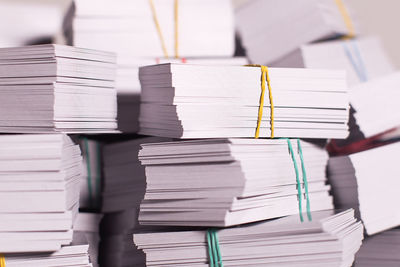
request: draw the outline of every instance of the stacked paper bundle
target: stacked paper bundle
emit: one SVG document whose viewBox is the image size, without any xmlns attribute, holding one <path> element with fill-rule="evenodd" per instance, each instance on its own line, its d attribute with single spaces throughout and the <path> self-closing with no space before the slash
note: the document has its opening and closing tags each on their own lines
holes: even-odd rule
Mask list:
<svg viewBox="0 0 400 267">
<path fill-rule="evenodd" d="M 283 0 L 279 1 L 269 0 L 252 0 L 238 8 L 235 13 L 236 24 L 242 43 L 251 62 L 266 64 L 271 64 L 279 60 L 298 49 L 301 45 L 320 40 L 332 38 L 350 33 L 354 35 L 356 31 L 356 27 L 351 20 L 354 15 L 347 5 L 348 0 L 305 0 L 301 1 Z M 266 16 L 266 11 L 273 11 Z"/>
<path fill-rule="evenodd" d="M 94 267 L 98 267 L 98 255 L 100 239 L 99 228 L 100 222 L 103 216 L 102 214 L 98 213 L 79 212 L 73 226 L 74 230 L 74 240 L 76 235 L 82 236 L 81 243 L 89 244 L 89 249 L 90 261 Z"/>
<path fill-rule="evenodd" d="M 114 212 L 132 208 L 138 208 L 143 198 L 146 185 L 146 180 L 143 166 L 139 163 L 138 155 L 141 144 L 156 142 L 161 142 L 165 140 L 170 140 L 165 138 L 146 137 L 144 138 L 138 138 L 127 141 L 108 144 L 104 146 L 103 156 L 104 160 L 104 176 L 102 196 L 102 212 Z"/>
<path fill-rule="evenodd" d="M 217 230 L 146 233 L 134 235 L 134 242 L 146 253 L 146 266 L 200 266 L 305 266 L 309 267 L 332 266 L 352 266 L 354 256 L 361 244 L 363 237 L 363 228 L 361 223 L 356 221 L 352 209 L 336 214 L 330 211 L 313 213 L 313 222 L 299 223 L 297 216 L 292 216 L 272 221 L 238 227 Z"/>
<path fill-rule="evenodd" d="M 332 209 L 332 200 L 328 192 L 330 188 L 326 183 L 326 177 L 325 172 L 328 156 L 324 149 L 302 141 L 297 142 L 280 139 L 272 140 L 250 139 L 207 139 L 193 141 L 168 142 L 149 144 L 142 144 L 143 149 L 139 152 L 139 159 L 146 168 L 146 194 L 140 208 L 139 220 L 141 224 L 160 225 L 168 225 L 227 226 L 274 218 L 302 212 L 302 202 L 309 211 Z"/>
<path fill-rule="evenodd" d="M 360 249 L 356 255 L 355 263 L 354 267 L 373 267 L 377 266 L 384 267 L 394 267 L 399 266 L 400 262 L 400 257 L 398 252 L 400 248 L 400 229 L 393 229 L 376 235 L 365 239 Z"/>
<path fill-rule="evenodd" d="M 245 58 L 230 58 L 234 51 L 234 32 L 233 11 L 229 0 L 216 1 L 206 0 L 179 1 L 175 0 L 150 0 L 131 1 L 123 0 L 112 1 L 75 0 L 65 20 L 64 27 L 69 43 L 77 46 L 112 51 L 117 53 L 118 59 L 118 65 L 116 81 L 116 87 L 118 94 L 118 118 L 119 130 L 129 133 L 138 132 L 138 122 L 140 95 L 140 84 L 138 78 L 138 70 L 140 66 L 155 64 L 161 62 L 189 62 L 194 64 L 241 65 L 248 63 Z M 203 18 L 207 16 L 207 22 L 204 22 Z"/>
<path fill-rule="evenodd" d="M 353 86 L 365 81 L 380 77 L 394 72 L 394 68 L 385 52 L 381 41 L 376 37 L 361 37 L 361 38 L 350 40 L 335 40 L 327 42 L 323 42 L 303 45 L 294 52 L 288 55 L 279 61 L 273 64 L 274 67 L 301 67 L 321 69 L 337 69 L 346 70 L 348 85 Z"/>
<path fill-rule="evenodd" d="M 79 207 L 82 209 L 98 210 L 101 208 L 102 200 L 101 196 L 102 188 L 102 161 L 101 157 L 102 153 L 101 143 L 99 141 L 85 137 L 79 137 L 79 143 L 81 148 L 83 159 L 83 169 L 81 178 L 80 197 L 80 203 Z"/>
<path fill-rule="evenodd" d="M 57 251 L 63 245 L 69 244 L 72 239 L 72 223 L 78 208 L 79 200 L 79 185 L 82 163 L 79 146 L 74 144 L 68 136 L 61 134 L 44 134 L 40 135 L 0 135 L 0 217 L 0 253 L 37 252 Z"/>
<path fill-rule="evenodd" d="M 0 262 L 1 266 L 13 267 L 28 266 L 52 267 L 56 266 L 81 267 L 92 267 L 93 265 L 89 262 L 88 251 L 88 245 L 73 245 L 69 246 L 64 246 L 59 250 L 50 254 L 27 254 L 19 255 L 17 254 L 5 255 L 2 263 L 0 255 Z"/>
<path fill-rule="evenodd" d="M 336 208 L 353 208 L 359 210 L 361 220 L 363 221 L 367 234 L 371 235 L 400 225 L 400 212 L 397 211 L 397 204 L 400 200 L 397 155 L 400 148 L 400 143 L 397 143 L 353 154 L 349 156 L 334 157 L 329 160 L 329 181 L 331 185 Z"/>
<path fill-rule="evenodd" d="M 115 56 L 111 53 L 65 46 L 53 45 L 41 45 L 15 48 L 0 48 L 0 96 L 1 100 L 0 111 L 0 132 L 26 133 L 59 131 L 71 133 L 100 132 L 110 132 L 116 128 L 116 93 L 114 88 L 115 72 Z"/>
<path fill-rule="evenodd" d="M 139 74 L 142 87 L 142 101 L 140 113 L 140 133 L 148 135 L 176 138 L 252 137 L 260 120 L 266 120 L 260 126 L 260 137 L 333 138 L 345 138 L 348 134 L 347 124 L 348 118 L 348 97 L 344 71 L 328 70 L 294 69 L 273 68 L 267 69 L 257 67 L 231 66 L 201 66 L 177 64 L 163 64 L 151 66 L 142 67 Z M 260 83 L 263 78 L 264 82 Z"/>
</svg>

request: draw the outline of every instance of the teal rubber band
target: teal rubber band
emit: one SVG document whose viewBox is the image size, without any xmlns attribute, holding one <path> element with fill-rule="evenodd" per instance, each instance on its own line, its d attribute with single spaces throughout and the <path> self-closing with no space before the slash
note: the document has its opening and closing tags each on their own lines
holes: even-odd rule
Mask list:
<svg viewBox="0 0 400 267">
<path fill-rule="evenodd" d="M 299 171 L 297 166 L 297 162 L 295 158 L 294 152 L 290 139 L 286 138 L 285 138 L 287 141 L 290 153 L 293 163 L 295 171 L 296 177 L 297 186 L 298 194 L 299 212 L 301 222 L 305 221 L 304 220 L 302 212 L 302 198 L 301 185 L 299 175 Z"/>
<path fill-rule="evenodd" d="M 303 154 L 301 144 L 300 139 L 297 139 L 298 150 L 301 162 L 302 171 L 303 181 L 305 189 L 306 200 L 307 210 L 307 216 L 309 221 L 312 221 L 312 218 L 310 204 L 308 187 L 308 183 L 306 171 Z"/>
<path fill-rule="evenodd" d="M 91 208 L 93 204 L 93 196 L 91 180 L 92 173 L 91 175 L 90 158 L 89 151 L 88 140 L 85 136 L 83 139 L 86 153 L 87 174 L 88 189 L 89 195 L 89 204 Z"/>
<path fill-rule="evenodd" d="M 214 237 L 215 245 L 217 253 L 217 259 L 218 265 L 219 267 L 223 267 L 223 263 L 222 258 L 221 251 L 219 243 L 218 236 L 216 231 L 214 231 Z"/>
<path fill-rule="evenodd" d="M 359 63 L 359 67 L 361 68 L 361 72 L 363 75 L 363 82 L 366 82 L 368 79 L 367 71 L 360 51 L 356 40 L 352 40 L 351 42 L 353 47 L 353 49 L 357 58 Z"/>
<path fill-rule="evenodd" d="M 97 168 L 96 187 L 96 208 L 100 208 L 101 192 L 101 180 L 102 174 L 101 163 L 102 159 L 101 154 L 101 148 L 99 143 L 97 142 L 96 143 L 97 164 Z"/>
<path fill-rule="evenodd" d="M 212 249 L 214 257 L 213 256 L 215 266 L 218 267 L 219 267 L 218 260 L 219 262 L 218 257 L 218 255 L 216 246 L 215 237 L 215 231 L 213 230 L 210 231 L 211 239 Z"/>
<path fill-rule="evenodd" d="M 212 239 L 210 230 L 209 229 L 206 233 L 208 249 L 209 259 L 209 266 L 212 267 L 217 267 L 214 264 L 214 258 L 212 246 Z"/>
</svg>

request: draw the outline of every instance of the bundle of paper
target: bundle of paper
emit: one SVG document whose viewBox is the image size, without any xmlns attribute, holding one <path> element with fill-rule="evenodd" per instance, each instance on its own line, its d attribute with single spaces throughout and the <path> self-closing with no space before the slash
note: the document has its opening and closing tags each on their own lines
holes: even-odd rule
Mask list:
<svg viewBox="0 0 400 267">
<path fill-rule="evenodd" d="M 98 263 L 99 247 L 100 239 L 99 228 L 100 222 L 104 214 L 99 213 L 79 212 L 73 226 L 74 234 L 82 234 L 85 239 L 87 244 L 89 244 L 89 253 L 91 264 L 95 267 L 99 266 Z"/>
<path fill-rule="evenodd" d="M 115 73 L 115 56 L 111 53 L 65 46 L 53 45 L 41 45 L 13 48 L 0 48 L 0 55 L 0 132 L 22 133 L 59 131 L 71 133 L 102 132 L 114 131 L 116 127 L 116 92 L 114 87 Z"/>
<path fill-rule="evenodd" d="M 204 139 L 202 140 L 143 144 L 139 154 L 139 159 L 145 167 L 147 185 L 144 200 L 140 206 L 139 222 L 144 225 L 219 226 L 228 226 L 268 219 L 309 211 L 332 209 L 332 199 L 328 192 L 330 188 L 326 183 L 326 177 L 325 172 L 328 156 L 325 150 L 315 145 L 298 140 L 280 139 L 267 140 L 255 139 Z"/>
<path fill-rule="evenodd" d="M 102 195 L 102 212 L 111 212 L 122 211 L 129 208 L 138 208 L 140 203 L 143 199 L 146 185 L 146 180 L 143 165 L 142 167 L 138 159 L 138 154 L 141 144 L 157 142 L 161 142 L 165 140 L 170 140 L 165 138 L 148 137 L 146 138 L 137 138 L 132 140 L 104 145 L 103 153 L 104 163 L 104 177 Z"/>
<path fill-rule="evenodd" d="M 394 230 L 389 230 L 371 237 L 366 238 L 363 243 L 360 249 L 356 255 L 355 263 L 354 267 L 374 267 L 378 266 L 383 267 L 394 267 L 399 266 L 400 262 L 400 256 L 398 252 L 400 248 L 400 229 L 392 229 Z"/>
<path fill-rule="evenodd" d="M 80 198 L 79 207 L 82 209 L 99 210 L 101 206 L 102 177 L 102 155 L 101 142 L 87 137 L 81 136 L 79 138 L 79 142 L 82 153 L 83 159 L 83 167 L 80 185 Z"/>
<path fill-rule="evenodd" d="M 120 65 L 117 70 L 116 87 L 118 94 L 118 129 L 125 133 L 137 132 L 139 129 L 139 124 L 138 119 L 139 115 L 140 97 L 141 90 L 139 78 L 139 67 L 142 66 L 164 63 L 183 63 L 199 65 L 211 65 L 240 66 L 248 63 L 247 59 L 243 57 L 224 58 L 220 57 L 218 58 L 191 58 L 173 59 L 159 58 L 155 59 L 149 58 L 138 58 L 134 59 L 127 65 Z"/>
<path fill-rule="evenodd" d="M 392 73 L 395 69 L 384 50 L 380 40 L 376 37 L 362 37 L 351 40 L 340 40 L 303 45 L 297 50 L 271 65 L 275 67 L 302 67 L 320 69 L 346 69 L 348 85 L 353 86 L 360 83 Z"/>
<path fill-rule="evenodd" d="M 259 127 L 259 137 L 341 138 L 348 136 L 347 122 L 348 118 L 348 101 L 346 81 L 344 72 L 335 70 L 320 70 L 302 69 L 266 68 L 238 66 L 200 66 L 184 64 L 162 64 L 150 66 L 141 67 L 139 73 L 142 89 L 140 113 L 140 134 L 177 138 L 254 137 Z"/>
<path fill-rule="evenodd" d="M 353 210 L 348 210 L 336 214 L 332 211 L 316 212 L 312 214 L 314 221 L 300 223 L 296 215 L 276 220 L 263 222 L 239 227 L 201 231 L 161 232 L 138 234 L 134 234 L 134 243 L 146 253 L 146 266 L 205 266 L 305 266 L 309 267 L 314 266 L 351 266 L 354 260 L 354 256 L 361 244 L 363 237 L 363 228 L 361 223 L 355 220 Z"/>
<path fill-rule="evenodd" d="M 139 0 L 133 2 L 129 0 L 119 0 L 111 2 L 106 0 L 74 0 L 73 6 L 65 20 L 65 29 L 73 40 L 74 44 L 80 47 L 90 47 L 97 49 L 109 51 L 122 52 L 129 57 L 163 57 L 167 55 L 184 57 L 209 56 L 232 56 L 234 52 L 234 32 L 233 11 L 230 0 L 197 0 L 187 1 L 165 0 Z"/>
<path fill-rule="evenodd" d="M 0 135 L 0 253 L 35 252 L 56 251 L 63 245 L 69 244 L 72 239 L 72 224 L 74 216 L 78 209 L 79 195 L 79 186 L 82 164 L 82 158 L 80 154 L 79 146 L 74 144 L 68 136 L 61 134 L 45 134 L 41 135 Z"/>
<path fill-rule="evenodd" d="M 357 30 L 351 18 L 353 17 L 352 10 L 349 10 L 345 0 L 306 0 L 302 1 L 288 0 L 275 1 L 273 0 L 253 0 L 244 5 L 240 6 L 235 12 L 236 26 L 245 50 L 251 62 L 262 64 L 270 64 L 293 52 L 302 45 L 316 41 L 332 38 L 343 35 L 355 35 Z"/>
<path fill-rule="evenodd" d="M 400 148 L 400 144 L 396 143 L 353 154 L 349 156 L 335 157 L 329 159 L 329 181 L 332 187 L 332 192 L 336 208 L 353 208 L 357 210 L 365 227 L 367 234 L 371 235 L 400 225 L 400 214 L 397 210 L 397 204 L 400 200 L 399 187 L 397 154 Z"/>
<path fill-rule="evenodd" d="M 56 266 L 81 267 L 92 267 L 93 265 L 89 262 L 88 251 L 88 245 L 72 245 L 70 246 L 64 246 L 59 250 L 50 254 L 17 254 L 4 255 L 3 258 L 4 261 L 2 266 L 12 267 L 29 266 L 52 267 Z M 0 255 L 0 263 L 2 263 L 1 260 L 2 260 Z"/>
</svg>

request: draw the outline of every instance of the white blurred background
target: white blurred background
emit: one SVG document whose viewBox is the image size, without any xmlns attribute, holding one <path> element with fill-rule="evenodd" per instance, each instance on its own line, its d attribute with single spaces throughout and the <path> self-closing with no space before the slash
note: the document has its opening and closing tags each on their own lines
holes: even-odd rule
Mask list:
<svg viewBox="0 0 400 267">
<path fill-rule="evenodd" d="M 363 34 L 371 34 L 379 36 L 383 41 L 385 47 L 394 64 L 398 69 L 400 66 L 400 52 L 398 51 L 400 46 L 400 36 L 398 33 L 397 26 L 400 25 L 400 16 L 397 14 L 400 9 L 400 0 L 347 0 L 348 4 L 354 9 L 357 15 L 357 19 L 361 26 Z M 12 46 L 12 39 L 14 35 L 16 39 L 21 36 L 25 36 L 29 39 L 36 34 L 24 25 L 24 20 L 28 21 L 29 16 L 17 14 L 15 9 L 0 7 L 0 19 L 10 21 L 9 23 L 0 23 L 0 46 Z M 70 1 L 68 0 L 0 0 L 0 4 L 4 3 L 16 5 L 25 5 L 27 9 L 32 10 L 31 15 L 35 17 L 35 12 L 33 6 L 39 5 L 43 7 L 54 9 L 45 20 L 37 20 L 37 23 L 48 22 L 45 26 L 46 30 L 50 32 L 61 26 L 62 18 L 60 17 L 57 23 L 57 16 L 61 16 L 66 10 Z M 235 6 L 238 7 L 250 0 L 232 0 Z M 9 40 L 1 40 L 4 35 L 8 35 Z"/>
</svg>

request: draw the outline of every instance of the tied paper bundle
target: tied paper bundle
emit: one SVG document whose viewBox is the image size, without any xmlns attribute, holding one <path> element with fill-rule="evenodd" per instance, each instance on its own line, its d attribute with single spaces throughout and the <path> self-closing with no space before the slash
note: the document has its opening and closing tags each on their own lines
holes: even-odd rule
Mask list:
<svg viewBox="0 0 400 267">
<path fill-rule="evenodd" d="M 116 92 L 114 87 L 115 73 L 115 56 L 111 53 L 65 46 L 53 45 L 41 45 L 15 48 L 0 48 L 0 131 L 16 133 L 51 132 L 57 131 L 73 133 L 112 132 L 116 127 Z"/>
<path fill-rule="evenodd" d="M 139 159 L 145 167 L 147 188 L 144 199 L 140 207 L 139 223 L 145 225 L 218 226 L 226 226 L 235 225 L 300 213 L 300 219 L 303 220 L 303 212 L 307 211 L 307 216 L 310 221 L 310 211 L 333 209 L 332 199 L 328 192 L 330 188 L 326 183 L 325 168 L 329 157 L 324 149 L 302 141 L 278 139 L 271 140 L 251 139 L 219 139 L 210 140 L 202 140 L 143 144 L 139 154 Z"/>
<path fill-rule="evenodd" d="M 259 137 L 331 138 L 345 138 L 348 134 L 348 100 L 345 72 L 333 70 L 290 69 L 244 66 L 199 66 L 184 64 L 162 64 L 151 66 L 141 67 L 139 73 L 142 89 L 140 112 L 140 134 L 177 138 Z"/>
<path fill-rule="evenodd" d="M 356 35 L 357 29 L 352 20 L 353 15 L 351 10 L 347 7 L 347 0 L 282 0 L 278 1 L 272 0 L 253 0 L 239 7 L 235 12 L 236 26 L 245 50 L 251 62 L 266 64 L 272 64 L 298 49 L 301 45 L 345 35 L 352 37 Z"/>
<path fill-rule="evenodd" d="M 229 266 L 274 266 L 319 267 L 323 266 L 336 267 L 351 267 L 354 260 L 354 256 L 361 244 L 363 237 L 363 228 L 361 222 L 356 222 L 352 209 L 336 214 L 332 211 L 316 212 L 312 214 L 314 221 L 300 223 L 296 215 L 272 221 L 268 221 L 232 228 L 201 231 L 166 232 L 135 234 L 134 241 L 138 248 L 143 250 L 146 255 L 146 266 L 177 266 L 181 267 L 198 266 L 205 267 L 212 266 L 216 267 Z"/>
<path fill-rule="evenodd" d="M 336 208 L 354 208 L 357 212 L 365 227 L 367 235 L 371 235 L 400 225 L 400 214 L 396 204 L 400 202 L 399 186 L 400 184 L 399 179 L 397 155 L 400 148 L 400 144 L 396 143 L 353 154 L 349 156 L 336 157 L 330 158 L 328 167 L 329 175 L 329 181 L 331 185 Z"/>
<path fill-rule="evenodd" d="M 234 32 L 233 11 L 230 0 L 221 0 L 217 1 L 211 0 L 138 0 L 134 1 L 126 0 L 119 0 L 111 2 L 107 0 L 75 0 L 65 20 L 64 29 L 76 46 L 123 53 L 125 57 L 120 60 L 125 61 L 131 57 L 150 57 L 154 58 L 167 56 L 183 57 L 232 56 L 234 52 Z"/>
<path fill-rule="evenodd" d="M 367 237 L 364 241 L 360 249 L 356 255 L 355 267 L 374 267 L 378 266 L 383 267 L 394 267 L 399 266 L 400 262 L 400 256 L 398 252 L 400 248 L 400 229 L 392 229 L 376 235 L 371 237 Z"/>
<path fill-rule="evenodd" d="M 61 134 L 45 134 L 41 135 L 0 135 L 0 253 L 37 252 L 57 251 L 63 245 L 71 244 L 72 236 L 72 223 L 78 208 L 79 196 L 79 185 L 82 163 L 79 146 L 74 144 L 68 136 Z"/>
<path fill-rule="evenodd" d="M 140 203 L 143 199 L 146 186 L 146 180 L 143 166 L 139 163 L 138 155 L 141 144 L 167 141 L 171 140 L 164 138 L 149 137 L 145 138 L 138 138 L 127 141 L 114 143 L 105 145 L 103 150 L 104 166 L 104 176 L 102 196 L 102 212 L 114 212 L 132 208 L 138 208 Z"/>
<path fill-rule="evenodd" d="M 102 218 L 103 218 L 103 214 L 97 213 L 79 212 L 73 226 L 74 232 L 74 243 L 76 238 L 81 237 L 81 243 L 89 244 L 89 251 L 90 261 L 94 267 L 98 267 L 99 244 L 100 242 L 99 226 Z"/>
<path fill-rule="evenodd" d="M 0 266 L 5 267 L 35 266 L 46 267 L 62 266 L 75 267 L 90 267 L 94 266 L 89 262 L 89 257 L 88 253 L 89 245 L 71 245 L 69 246 L 64 246 L 59 250 L 50 254 L 46 253 L 36 254 L 20 254 L 0 255 Z"/>
<path fill-rule="evenodd" d="M 376 37 L 362 37 L 352 40 L 340 40 L 302 45 L 299 49 L 275 63 L 271 66 L 278 67 L 303 67 L 315 69 L 346 69 L 348 85 L 353 86 L 363 82 L 383 76 L 394 72 L 394 68 L 385 52 L 381 41 Z"/>
</svg>

